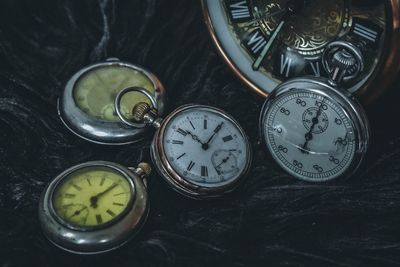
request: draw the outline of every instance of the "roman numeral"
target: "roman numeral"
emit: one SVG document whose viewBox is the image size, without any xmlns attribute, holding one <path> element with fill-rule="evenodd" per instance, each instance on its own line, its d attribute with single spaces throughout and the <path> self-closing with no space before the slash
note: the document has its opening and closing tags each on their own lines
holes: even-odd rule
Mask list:
<svg viewBox="0 0 400 267">
<path fill-rule="evenodd" d="M 182 145 L 185 143 L 182 141 L 174 140 L 173 139 L 172 144 L 177 144 Z"/>
<path fill-rule="evenodd" d="M 359 18 L 353 18 L 353 26 L 351 32 L 353 36 L 360 38 L 365 41 L 369 44 L 376 45 L 378 42 L 380 38 L 382 31 L 381 27 L 374 23 L 368 20 Z"/>
<path fill-rule="evenodd" d="M 176 131 L 182 135 L 185 136 L 187 135 L 187 132 L 183 130 L 180 128 L 179 127 Z"/>
<path fill-rule="evenodd" d="M 267 44 L 267 40 L 263 34 L 260 29 L 256 29 L 247 36 L 244 41 L 244 45 L 252 54 L 252 55 L 256 57 Z"/>
<path fill-rule="evenodd" d="M 252 18 L 252 14 L 251 14 L 248 2 L 246 0 L 236 1 L 231 1 L 231 4 L 229 5 L 230 15 L 232 20 L 236 22 L 240 22 L 250 20 L 248 19 Z"/>
<path fill-rule="evenodd" d="M 178 160 L 187 154 L 185 153 L 184 153 L 178 157 L 177 160 Z"/>
<path fill-rule="evenodd" d="M 63 196 L 66 198 L 75 198 L 76 195 L 74 194 L 67 193 Z"/>
<path fill-rule="evenodd" d="M 289 77 L 292 64 L 292 58 L 288 57 L 284 54 L 281 54 L 280 63 L 280 74 L 287 78 Z"/>
<path fill-rule="evenodd" d="M 102 178 L 99 185 L 102 186 L 103 186 L 103 185 L 105 181 L 105 177 L 102 177 Z"/>
<path fill-rule="evenodd" d="M 196 129 L 192 122 L 189 120 L 189 122 L 193 129 L 194 131 Z"/>
<path fill-rule="evenodd" d="M 113 202 L 113 205 L 118 206 L 125 206 L 121 203 Z"/>
<path fill-rule="evenodd" d="M 233 137 L 230 135 L 224 137 L 221 139 L 225 142 L 227 142 L 233 140 Z"/>
<path fill-rule="evenodd" d="M 310 62 L 309 64 L 314 75 L 315 76 L 320 77 L 321 75 L 320 65 L 319 61 L 314 61 L 316 62 Z"/>
<path fill-rule="evenodd" d="M 353 31 L 354 33 L 355 34 L 374 43 L 375 43 L 378 35 L 378 32 L 377 32 L 362 25 L 358 23 L 355 23 Z"/>
<path fill-rule="evenodd" d="M 208 127 L 208 121 L 205 119 L 204 118 L 203 128 L 206 130 Z"/>
<path fill-rule="evenodd" d="M 205 166 L 201 166 L 201 176 L 204 177 L 208 177 L 208 168 Z"/>
<path fill-rule="evenodd" d="M 89 178 L 86 179 L 90 187 L 91 186 L 92 186 L 91 182 Z"/>
<path fill-rule="evenodd" d="M 195 162 L 191 161 L 190 162 L 187 168 L 187 171 L 191 171 L 195 164 Z"/>
</svg>

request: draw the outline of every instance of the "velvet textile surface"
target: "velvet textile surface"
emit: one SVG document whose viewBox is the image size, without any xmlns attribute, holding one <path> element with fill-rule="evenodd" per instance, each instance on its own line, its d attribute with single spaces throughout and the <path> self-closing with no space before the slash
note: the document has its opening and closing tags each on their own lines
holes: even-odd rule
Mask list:
<svg viewBox="0 0 400 267">
<path fill-rule="evenodd" d="M 400 165 L 399 82 L 395 83 L 386 95 L 367 109 L 373 132 L 368 158 L 360 172 L 355 176 L 326 184 L 314 184 L 298 181 L 285 174 L 271 159 L 263 146 L 259 144 L 258 119 L 263 100 L 249 92 L 223 62 L 211 40 L 204 22 L 199 0 L 86 0 L 82 1 L 46 0 L 1 0 L 0 8 L 0 266 L 131 266 L 392 266 L 400 264 Z M 165 85 L 169 99 L 168 112 L 186 103 L 206 104 L 224 109 L 239 121 L 250 137 L 254 154 L 253 164 L 247 180 L 236 193 L 225 199 L 202 202 L 182 197 L 172 190 L 154 172 L 149 181 L 151 209 L 147 222 L 137 237 L 116 251 L 96 256 L 81 256 L 63 252 L 49 243 L 40 230 L 37 213 L 40 196 L 47 183 L 64 170 L 76 164 L 92 160 L 108 160 L 132 167 L 141 161 L 150 161 L 149 148 L 151 137 L 137 144 L 115 147 L 101 146 L 79 139 L 64 127 L 57 115 L 57 101 L 67 80 L 78 70 L 87 65 L 104 60 L 113 57 L 144 66 L 156 74 Z"/>
</svg>

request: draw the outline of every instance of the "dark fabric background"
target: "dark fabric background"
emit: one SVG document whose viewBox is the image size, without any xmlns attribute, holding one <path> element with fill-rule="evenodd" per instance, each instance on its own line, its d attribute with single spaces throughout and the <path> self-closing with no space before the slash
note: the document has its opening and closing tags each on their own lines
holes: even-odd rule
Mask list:
<svg viewBox="0 0 400 267">
<path fill-rule="evenodd" d="M 217 54 L 204 24 L 199 0 L 110 0 L 62 1 L 2 0 L 0 4 L 0 266 L 238 266 L 388 266 L 400 264 L 400 160 L 399 83 L 379 102 L 368 108 L 374 134 L 368 160 L 359 174 L 351 178 L 327 184 L 311 184 L 298 181 L 285 174 L 270 158 L 258 142 L 258 116 L 263 101 L 250 93 L 228 69 Z M 151 201 L 151 211 L 144 229 L 136 238 L 117 251 L 98 256 L 78 256 L 63 252 L 51 245 L 41 233 L 37 216 L 37 207 L 40 196 L 47 183 L 59 173 L 72 165 L 91 160 L 106 160 L 132 166 L 141 161 L 149 161 L 149 140 L 135 145 L 119 147 L 107 147 L 89 143 L 79 139 L 64 128 L 56 113 L 56 102 L 70 76 L 86 65 L 103 60 L 108 57 L 115 57 L 145 66 L 158 75 L 166 87 L 170 100 L 169 111 L 185 103 L 203 103 L 223 108 L 238 119 L 250 136 L 254 151 L 254 163 L 246 183 L 229 199 L 207 202 L 194 201 L 180 196 L 169 188 L 156 174 L 152 175 L 149 185 Z"/>
</svg>

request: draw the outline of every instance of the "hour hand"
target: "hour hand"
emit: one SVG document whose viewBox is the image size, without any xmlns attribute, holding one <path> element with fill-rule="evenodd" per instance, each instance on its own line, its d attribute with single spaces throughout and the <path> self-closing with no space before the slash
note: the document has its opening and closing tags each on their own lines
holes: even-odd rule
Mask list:
<svg viewBox="0 0 400 267">
<path fill-rule="evenodd" d="M 203 145 L 205 144 L 199 139 L 200 138 L 196 135 L 195 135 L 188 130 L 186 130 L 186 133 L 190 135 L 194 141 L 196 141 Z"/>
</svg>

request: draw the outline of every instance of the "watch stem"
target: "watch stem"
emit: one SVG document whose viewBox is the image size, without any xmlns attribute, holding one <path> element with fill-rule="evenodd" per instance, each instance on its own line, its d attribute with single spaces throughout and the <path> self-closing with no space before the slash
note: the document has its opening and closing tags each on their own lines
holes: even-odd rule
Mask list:
<svg viewBox="0 0 400 267">
<path fill-rule="evenodd" d="M 356 60 L 351 54 L 344 50 L 340 50 L 334 54 L 332 60 L 332 64 L 334 68 L 331 74 L 331 80 L 335 82 L 336 84 L 340 84 L 344 79 L 347 73 L 357 62 Z"/>
</svg>

